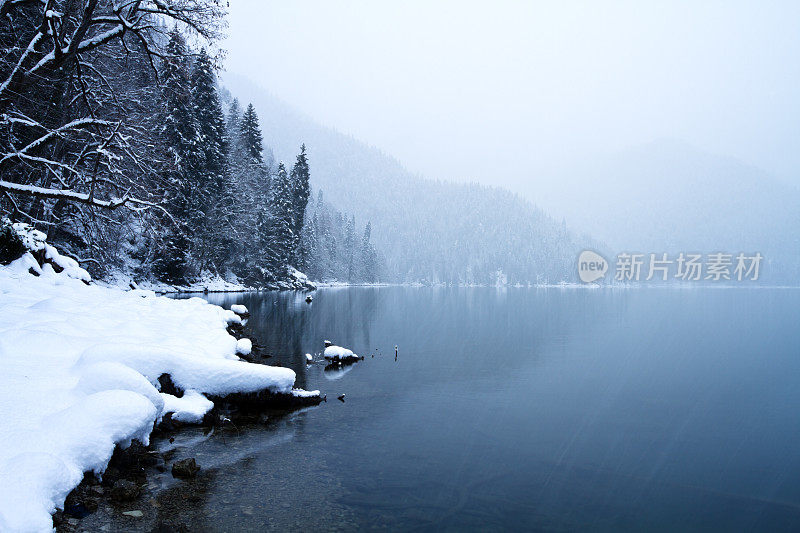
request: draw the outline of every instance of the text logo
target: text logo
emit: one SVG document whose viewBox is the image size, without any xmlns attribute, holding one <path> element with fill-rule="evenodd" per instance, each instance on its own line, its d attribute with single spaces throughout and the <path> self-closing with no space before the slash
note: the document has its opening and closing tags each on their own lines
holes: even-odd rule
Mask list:
<svg viewBox="0 0 800 533">
<path fill-rule="evenodd" d="M 593 282 L 604 277 L 608 269 L 608 262 L 600 255 L 590 250 L 585 250 L 579 255 L 578 262 L 578 270 L 579 276 L 582 282 L 587 283 Z"/>
</svg>

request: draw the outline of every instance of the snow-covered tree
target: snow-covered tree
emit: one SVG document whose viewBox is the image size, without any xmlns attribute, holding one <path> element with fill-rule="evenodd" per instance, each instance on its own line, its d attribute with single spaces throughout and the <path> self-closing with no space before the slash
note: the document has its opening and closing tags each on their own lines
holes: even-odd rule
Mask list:
<svg viewBox="0 0 800 533">
<path fill-rule="evenodd" d="M 247 156 L 259 163 L 263 163 L 263 140 L 258 117 L 252 103 L 249 104 L 240 121 L 240 133 L 243 147 Z"/>
<path fill-rule="evenodd" d="M 361 257 L 362 280 L 370 283 L 378 281 L 378 259 L 377 254 L 371 242 L 371 222 L 367 222 L 362 240 L 360 253 Z"/>
<path fill-rule="evenodd" d="M 272 182 L 270 205 L 271 210 L 266 241 L 263 245 L 267 255 L 267 266 L 272 275 L 273 279 L 282 279 L 286 274 L 286 269 L 289 265 L 293 255 L 293 245 L 295 241 L 293 229 L 293 212 L 292 191 L 289 176 L 282 161 Z"/>
<path fill-rule="evenodd" d="M 204 207 L 207 203 L 197 180 L 202 164 L 198 127 L 192 104 L 190 81 L 190 67 L 188 62 L 185 40 L 180 32 L 173 30 L 170 34 L 161 74 L 164 106 L 161 136 L 168 156 L 164 172 L 168 190 L 164 203 L 171 217 L 164 221 L 164 232 L 158 244 L 158 254 L 154 267 L 157 275 L 166 281 L 175 282 L 183 281 L 189 273 L 190 267 L 191 234 L 204 223 Z"/>
<path fill-rule="evenodd" d="M 198 236 L 196 253 L 200 271 L 206 269 L 220 270 L 232 250 L 233 211 L 235 206 L 235 195 L 228 166 L 228 143 L 225 119 L 216 89 L 216 74 L 211 60 L 204 49 L 201 49 L 194 63 L 191 79 L 191 104 L 197 130 L 198 152 L 200 159 L 195 178 L 196 186 L 204 202 L 202 206 L 204 217 L 197 228 L 192 228 Z"/>
<path fill-rule="evenodd" d="M 114 78 L 124 75 L 131 55 L 142 54 L 152 67 L 171 54 L 164 50 L 163 27 L 176 22 L 190 29 L 202 39 L 211 41 L 219 37 L 221 20 L 225 12 L 221 0 L 145 0 L 133 2 L 117 2 L 109 0 L 48 0 L 44 1 L 5 1 L 0 4 L 0 145 L 0 190 L 5 198 L 0 208 L 16 218 L 36 219 L 46 224 L 53 221 L 51 208 L 58 202 L 72 203 L 77 211 L 95 207 L 113 210 L 125 206 L 141 209 L 156 206 L 157 202 L 147 200 L 147 186 L 141 179 L 150 163 L 135 143 L 141 124 L 128 120 L 125 99 L 120 98 Z"/>
<path fill-rule="evenodd" d="M 307 257 L 305 249 L 301 244 L 301 237 L 305 219 L 305 214 L 308 203 L 310 192 L 310 174 L 306 151 L 306 147 L 304 143 L 295 163 L 292 168 L 290 176 L 290 182 L 292 197 L 293 232 L 294 240 L 292 244 L 292 252 L 294 256 L 297 268 L 303 269 L 306 267 Z"/>
</svg>

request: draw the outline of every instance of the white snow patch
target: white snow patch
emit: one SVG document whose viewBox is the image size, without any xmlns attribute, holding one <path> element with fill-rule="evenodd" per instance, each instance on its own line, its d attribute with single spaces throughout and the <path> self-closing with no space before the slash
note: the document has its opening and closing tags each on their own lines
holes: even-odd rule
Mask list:
<svg viewBox="0 0 800 533">
<path fill-rule="evenodd" d="M 155 422 L 167 411 L 180 420 L 197 421 L 213 406 L 205 395 L 223 396 L 236 392 L 253 392 L 266 389 L 282 393 L 313 396 L 319 392 L 293 390 L 295 374 L 292 370 L 242 362 L 235 356 L 239 344 L 225 329 L 231 322 L 242 322 L 237 314 L 197 298 L 178 300 L 157 296 L 149 290 L 121 290 L 84 283 L 90 279 L 75 261 L 60 255 L 44 241 L 43 235 L 27 227 L 19 231 L 30 249 L 41 252 L 64 271 L 57 274 L 50 264 L 41 269 L 30 252 L 0 270 L 0 416 L 4 422 L 0 437 L 0 531 L 52 531 L 51 513 L 63 504 L 65 497 L 81 480 L 85 471 L 103 473 L 116 445 L 127 446 L 134 439 L 147 443 Z M 165 372 L 184 393 L 182 399 L 159 393 L 154 386 Z"/>
<path fill-rule="evenodd" d="M 242 355 L 249 355 L 252 350 L 252 341 L 246 338 L 242 338 L 237 341 L 236 352 Z"/>
<path fill-rule="evenodd" d="M 318 390 L 309 391 L 301 389 L 294 389 L 290 392 L 292 396 L 300 398 L 306 398 L 317 397 L 320 395 L 320 391 Z"/>
<path fill-rule="evenodd" d="M 231 311 L 238 314 L 239 315 L 243 316 L 248 314 L 248 310 L 247 307 L 241 304 L 233 304 L 235 305 L 231 305 Z"/>
<path fill-rule="evenodd" d="M 197 423 L 202 422 L 204 415 L 212 409 L 214 404 L 199 392 L 193 390 L 189 390 L 184 392 L 183 396 L 179 398 L 170 394 L 162 393 L 161 395 L 164 405 L 164 414 L 168 413 L 172 413 L 172 419 L 187 423 Z"/>
<path fill-rule="evenodd" d="M 337 361 L 350 361 L 360 359 L 360 357 L 350 350 L 336 345 L 333 345 L 326 347 L 323 354 L 325 359 Z"/>
</svg>

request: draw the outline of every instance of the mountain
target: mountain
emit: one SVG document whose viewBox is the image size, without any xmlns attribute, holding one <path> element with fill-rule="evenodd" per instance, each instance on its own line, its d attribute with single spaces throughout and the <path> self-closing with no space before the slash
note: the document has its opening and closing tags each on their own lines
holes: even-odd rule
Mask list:
<svg viewBox="0 0 800 533">
<path fill-rule="evenodd" d="M 245 105 L 252 101 L 259 114 L 265 144 L 279 160 L 292 161 L 303 142 L 308 147 L 312 187 L 324 190 L 325 199 L 345 211 L 354 213 L 361 223 L 372 221 L 374 243 L 386 258 L 388 280 L 465 283 L 552 283 L 577 280 L 575 262 L 581 248 L 599 246 L 586 236 L 577 236 L 530 202 L 507 190 L 474 184 L 460 184 L 426 179 L 412 174 L 396 160 L 376 148 L 313 121 L 243 77 L 227 73 L 223 78 L 224 86 Z"/>
<path fill-rule="evenodd" d="M 616 252 L 671 253 L 688 252 L 715 253 L 760 252 L 764 257 L 763 282 L 796 285 L 799 278 L 800 240 L 800 191 L 757 168 L 732 158 L 709 154 L 681 142 L 670 140 L 660 140 L 602 157 L 576 161 L 538 177 L 535 187 L 542 207 L 607 243 Z"/>
</svg>

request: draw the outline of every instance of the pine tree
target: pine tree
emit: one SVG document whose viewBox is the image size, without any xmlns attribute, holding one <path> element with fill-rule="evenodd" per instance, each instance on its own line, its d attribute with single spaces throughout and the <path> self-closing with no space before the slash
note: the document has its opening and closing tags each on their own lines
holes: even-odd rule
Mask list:
<svg viewBox="0 0 800 533">
<path fill-rule="evenodd" d="M 242 112 L 238 98 L 233 98 L 228 109 L 227 120 L 226 124 L 228 129 L 229 135 L 233 132 L 236 132 L 236 136 L 238 137 L 241 126 Z"/>
<path fill-rule="evenodd" d="M 356 273 L 356 246 L 355 223 L 355 218 L 354 214 L 351 218 L 347 219 L 345 230 L 344 243 L 344 252 L 346 260 L 346 278 L 349 283 L 355 281 Z"/>
<path fill-rule="evenodd" d="M 284 279 L 287 274 L 287 269 L 292 258 L 292 246 L 295 241 L 293 231 L 293 208 L 291 187 L 289 178 L 283 162 L 280 162 L 276 176 L 272 183 L 270 207 L 271 209 L 267 240 L 265 248 L 267 252 L 267 267 L 273 280 Z"/>
<path fill-rule="evenodd" d="M 302 228 L 301 241 L 300 245 L 301 249 L 302 266 L 301 270 L 305 273 L 312 279 L 319 279 L 319 272 L 317 258 L 317 216 L 315 212 L 314 214 Z"/>
<path fill-rule="evenodd" d="M 165 172 L 166 182 L 171 194 L 165 201 L 165 206 L 173 218 L 164 220 L 165 231 L 160 243 L 158 256 L 154 264 L 154 270 L 160 278 L 170 282 L 180 282 L 185 280 L 189 273 L 190 263 L 189 253 L 191 245 L 190 235 L 203 218 L 202 201 L 193 180 L 199 166 L 200 158 L 197 149 L 198 130 L 192 110 L 189 77 L 189 66 L 186 60 L 186 45 L 182 35 L 175 29 L 170 34 L 161 74 L 164 104 L 164 116 L 161 134 L 169 159 Z"/>
<path fill-rule="evenodd" d="M 377 281 L 377 255 L 375 249 L 370 241 L 371 237 L 371 222 L 368 222 L 365 228 L 364 235 L 362 239 L 362 243 L 361 252 L 363 268 L 363 279 L 367 282 L 373 282 Z"/>
<path fill-rule="evenodd" d="M 269 169 L 264 163 L 262 155 L 263 148 L 261 130 L 254 107 L 250 104 L 244 114 L 240 116 L 238 100 L 234 100 L 230 105 L 227 122 L 229 135 L 229 161 L 232 177 L 232 187 L 236 200 L 236 226 L 242 232 L 251 232 L 251 236 L 240 238 L 232 257 L 231 266 L 234 273 L 243 280 L 254 285 L 263 284 L 270 276 L 266 258 L 266 247 L 271 240 L 271 198 Z"/>
<path fill-rule="evenodd" d="M 292 245 L 292 249 L 298 269 L 305 269 L 307 259 L 300 244 L 305 215 L 310 193 L 310 175 L 305 144 L 302 144 L 300 152 L 290 174 L 290 180 L 292 192 L 293 210 L 293 232 L 295 239 Z"/>
<path fill-rule="evenodd" d="M 224 258 L 229 256 L 232 239 L 228 229 L 232 227 L 231 221 L 234 197 L 227 159 L 228 143 L 225 118 L 223 114 L 216 88 L 216 77 L 212 63 L 205 50 L 201 49 L 195 62 L 191 78 L 191 91 L 192 109 L 196 121 L 201 159 L 195 177 L 197 187 L 204 199 L 203 211 L 204 217 L 200 226 L 196 228 L 198 245 L 197 254 L 201 269 L 211 266 L 220 271 Z"/>
<path fill-rule="evenodd" d="M 246 155 L 253 160 L 259 163 L 263 163 L 263 140 L 259 124 L 259 120 L 254 107 L 250 102 L 241 120 L 240 127 L 241 137 Z"/>
</svg>

